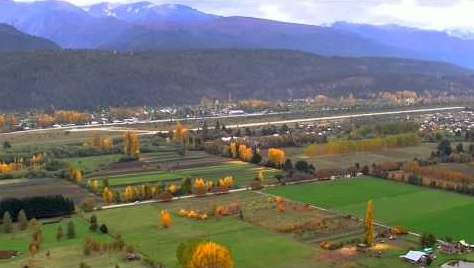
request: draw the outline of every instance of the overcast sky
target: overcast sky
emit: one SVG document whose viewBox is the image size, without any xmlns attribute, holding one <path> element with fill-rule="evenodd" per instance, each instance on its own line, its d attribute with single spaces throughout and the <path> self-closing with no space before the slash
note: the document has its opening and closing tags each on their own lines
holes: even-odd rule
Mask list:
<svg viewBox="0 0 474 268">
<path fill-rule="evenodd" d="M 283 21 L 318 25 L 331 23 L 335 21 L 342 21 L 377 24 L 395 23 L 403 25 L 437 30 L 463 28 L 474 30 L 474 0 L 205 0 L 147 0 L 156 4 L 168 3 L 178 3 L 188 5 L 204 12 L 226 16 L 235 15 L 256 17 Z M 107 0 L 68 0 L 74 4 L 83 6 Z M 130 3 L 144 0 L 108 0 L 114 3 Z"/>
</svg>

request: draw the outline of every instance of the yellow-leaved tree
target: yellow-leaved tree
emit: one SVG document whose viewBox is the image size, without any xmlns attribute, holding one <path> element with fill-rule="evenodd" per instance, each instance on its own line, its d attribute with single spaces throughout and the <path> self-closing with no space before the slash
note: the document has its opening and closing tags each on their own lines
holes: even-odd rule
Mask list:
<svg viewBox="0 0 474 268">
<path fill-rule="evenodd" d="M 365 243 L 370 246 L 372 245 L 374 238 L 373 216 L 373 204 L 372 200 L 369 200 L 367 204 L 366 214 L 365 219 Z"/>
<path fill-rule="evenodd" d="M 193 268 L 228 268 L 233 267 L 233 262 L 231 254 L 229 250 L 225 247 L 217 243 L 213 242 L 203 242 L 197 245 L 186 267 Z"/>
</svg>

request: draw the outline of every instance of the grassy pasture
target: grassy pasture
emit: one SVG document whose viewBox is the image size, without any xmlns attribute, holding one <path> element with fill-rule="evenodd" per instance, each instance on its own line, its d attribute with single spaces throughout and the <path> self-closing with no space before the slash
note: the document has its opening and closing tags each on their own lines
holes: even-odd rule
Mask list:
<svg viewBox="0 0 474 268">
<path fill-rule="evenodd" d="M 86 173 L 89 173 L 98 170 L 102 166 L 106 166 L 111 163 L 118 161 L 122 155 L 120 154 L 110 154 L 112 155 L 92 156 L 86 157 L 68 158 L 64 160 L 68 162 L 75 167 L 80 169 Z"/>
<path fill-rule="evenodd" d="M 75 201 L 76 204 L 83 200 L 85 196 L 89 194 L 86 190 L 81 188 L 77 185 L 69 182 L 62 179 L 34 179 L 30 180 L 9 180 L 5 181 L 0 187 L 0 199 L 3 199 L 11 197 L 20 198 L 25 197 L 38 196 L 57 195 L 61 194 Z"/>
<path fill-rule="evenodd" d="M 318 169 L 335 168 L 346 168 L 353 165 L 357 162 L 362 166 L 365 165 L 370 165 L 373 163 L 400 161 L 408 161 L 412 160 L 416 157 L 427 158 L 436 147 L 436 144 L 423 143 L 416 146 L 405 147 L 403 148 L 389 149 L 380 151 L 362 152 L 337 155 L 326 155 L 309 157 L 304 154 L 304 148 L 285 148 L 285 151 L 288 158 L 292 159 L 293 163 L 299 160 L 304 160 L 313 165 Z"/>
<path fill-rule="evenodd" d="M 411 230 L 418 232 L 430 231 L 441 237 L 448 236 L 469 241 L 474 241 L 474 231 L 471 224 L 474 220 L 474 198 L 457 194 L 380 179 L 372 178 L 361 178 L 355 179 L 316 183 L 275 188 L 268 190 L 269 193 L 281 195 L 291 199 L 307 202 L 320 206 L 337 210 L 343 212 L 354 214 L 363 217 L 365 212 L 366 202 L 371 198 L 374 203 L 374 216 L 377 221 L 389 225 L 399 225 L 406 226 Z"/>
<path fill-rule="evenodd" d="M 64 219 L 60 223 L 48 224 L 41 227 L 43 238 L 41 245 L 41 249 L 31 261 L 32 265 L 29 267 L 78 267 L 80 262 L 83 261 L 90 265 L 113 267 L 116 263 L 123 267 L 131 267 L 138 265 L 138 263 L 127 263 L 123 262 L 123 254 L 119 253 L 111 253 L 102 255 L 96 254 L 89 256 L 83 256 L 82 244 L 86 237 L 91 237 L 100 241 L 111 241 L 111 239 L 107 234 L 95 233 L 88 230 L 88 225 L 86 221 L 77 217 L 72 218 L 75 225 L 76 234 L 76 238 L 72 239 L 67 239 L 66 234 L 68 219 Z M 28 246 L 31 241 L 31 231 L 27 230 L 23 231 L 15 230 L 15 232 L 10 234 L 0 234 L 0 249 L 5 250 L 17 250 L 22 253 L 19 257 L 7 260 L 0 260 L 0 267 L 21 267 L 21 263 L 27 263 L 30 257 Z M 64 237 L 61 241 L 56 241 L 55 237 L 57 228 L 59 224 L 63 227 Z M 50 257 L 46 257 L 46 252 L 49 250 L 51 254 Z"/>
<path fill-rule="evenodd" d="M 213 218 L 205 221 L 200 221 L 177 216 L 178 209 L 191 209 L 207 211 L 215 204 L 226 204 L 230 202 L 238 202 L 242 204 L 251 204 L 252 200 L 259 200 L 265 204 L 266 197 L 253 193 L 241 193 L 195 199 L 185 199 L 168 203 L 164 203 L 98 211 L 97 213 L 99 220 L 103 221 L 115 231 L 121 232 L 126 241 L 145 254 L 163 263 L 168 267 L 177 267 L 175 251 L 180 243 L 191 239 L 211 239 L 229 247 L 232 252 L 236 267 L 322 267 L 313 261 L 313 257 L 319 251 L 318 247 L 299 242 L 290 236 L 280 235 L 274 232 L 230 216 Z M 164 230 L 160 225 L 159 214 L 162 209 L 168 209 L 172 213 L 173 227 Z M 127 218 L 136 219 L 132 221 L 123 221 L 123 215 L 127 215 Z M 272 215 L 276 217 L 279 212 L 271 210 Z"/>
</svg>

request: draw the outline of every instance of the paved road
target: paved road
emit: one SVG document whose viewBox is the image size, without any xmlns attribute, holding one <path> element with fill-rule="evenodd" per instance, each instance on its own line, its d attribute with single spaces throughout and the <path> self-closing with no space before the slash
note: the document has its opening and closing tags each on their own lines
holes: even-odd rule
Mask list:
<svg viewBox="0 0 474 268">
<path fill-rule="evenodd" d="M 416 109 L 404 110 L 384 112 L 366 113 L 320 117 L 319 117 L 285 120 L 260 122 L 259 123 L 237 124 L 226 126 L 231 128 L 242 127 L 264 126 L 270 124 L 285 124 L 317 121 L 341 119 L 364 117 L 384 115 L 409 114 L 416 113 L 438 112 L 453 110 L 461 110 L 466 109 L 466 107 L 460 106 L 449 106 L 447 107 L 436 108 Z M 110 128 L 116 126 L 124 126 L 129 127 L 138 124 L 161 123 L 170 122 L 170 119 L 165 119 L 161 120 L 151 120 L 139 121 L 132 123 L 125 122 L 117 123 L 111 123 L 96 125 L 88 125 L 70 126 L 58 128 L 39 129 L 35 129 L 20 131 L 5 133 L 0 133 L 0 136 L 6 136 L 21 133 L 46 132 L 56 129 L 75 131 L 79 131 L 79 129 L 84 129 L 86 131 L 93 129 L 112 131 L 120 131 L 124 128 Z M 217 118 L 230 118 L 249 117 L 267 115 L 289 114 L 289 112 L 280 112 L 278 113 L 258 113 L 238 115 L 233 115 L 209 117 L 201 117 L 189 118 L 186 120 L 201 120 Z M 143 131 L 143 134 L 155 134 L 161 131 Z M 177 121 L 181 121 L 185 119 L 174 120 Z M 209 127 L 209 129 L 213 129 L 213 127 Z M 196 128 L 191 130 L 198 130 Z"/>
</svg>

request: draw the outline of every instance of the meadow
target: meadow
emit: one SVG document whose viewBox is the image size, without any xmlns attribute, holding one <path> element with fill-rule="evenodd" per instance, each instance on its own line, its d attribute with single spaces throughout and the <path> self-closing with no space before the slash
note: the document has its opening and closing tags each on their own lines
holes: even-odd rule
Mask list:
<svg viewBox="0 0 474 268">
<path fill-rule="evenodd" d="M 178 209 L 188 206 L 192 203 L 199 204 L 201 200 L 185 200 L 168 203 L 164 203 L 98 211 L 97 215 L 100 220 L 111 226 L 112 231 L 121 233 L 125 240 L 147 256 L 160 262 L 168 267 L 177 267 L 176 250 L 180 243 L 195 239 L 212 240 L 227 246 L 232 252 L 236 267 L 322 267 L 311 260 L 320 249 L 316 247 L 301 243 L 287 236 L 283 236 L 262 228 L 257 227 L 247 222 L 228 217 L 200 221 L 177 216 Z M 160 226 L 159 214 L 162 209 L 168 209 L 172 214 L 173 226 L 167 230 Z M 124 221 L 124 215 L 134 221 Z"/>
<path fill-rule="evenodd" d="M 10 234 L 0 233 L 0 249 L 5 250 L 19 250 L 22 254 L 14 259 L 0 260 L 0 267 L 10 268 L 11 267 L 22 267 L 21 265 L 27 263 L 32 267 L 78 267 L 80 262 L 83 261 L 90 265 L 103 267 L 104 266 L 112 267 L 118 264 L 122 267 L 136 267 L 137 263 L 130 263 L 124 262 L 122 253 L 94 254 L 87 257 L 83 255 L 83 243 L 86 237 L 90 237 L 102 242 L 112 241 L 112 238 L 106 234 L 102 234 L 99 232 L 93 232 L 89 231 L 87 222 L 79 217 L 73 217 L 70 219 L 64 219 L 59 223 L 47 224 L 43 224 L 41 228 L 42 232 L 42 236 L 41 251 L 32 258 L 28 252 L 28 246 L 31 241 L 31 230 L 22 231 L 16 230 Z M 76 237 L 72 239 L 66 238 L 66 231 L 69 220 L 73 220 L 75 227 Z M 63 227 L 64 237 L 59 241 L 56 240 L 56 231 L 59 224 Z M 50 251 L 50 257 L 46 256 L 46 251 Z"/>
<path fill-rule="evenodd" d="M 474 205 L 474 198 L 454 193 L 380 179 L 364 177 L 352 179 L 322 182 L 300 185 L 281 187 L 270 189 L 266 192 L 273 194 L 281 195 L 287 198 L 304 202 L 308 202 L 315 205 L 363 217 L 365 212 L 367 200 L 372 199 L 374 203 L 374 218 L 380 223 L 393 226 L 406 226 L 412 231 L 421 233 L 427 231 L 434 233 L 439 237 L 444 237 L 448 236 L 469 241 L 474 241 L 474 232 L 472 228 Z"/>
<path fill-rule="evenodd" d="M 411 161 L 415 158 L 425 158 L 429 156 L 433 150 L 436 150 L 436 144 L 424 143 L 418 144 L 420 145 L 401 148 L 387 149 L 379 151 L 361 152 L 336 155 L 325 155 L 308 157 L 304 153 L 304 148 L 299 148 L 295 147 L 291 148 L 285 148 L 285 152 L 288 158 L 292 159 L 293 163 L 299 160 L 304 160 L 313 165 L 318 169 L 345 168 L 352 166 L 357 162 L 362 166 L 365 165 L 370 165 L 374 163 Z"/>
</svg>

